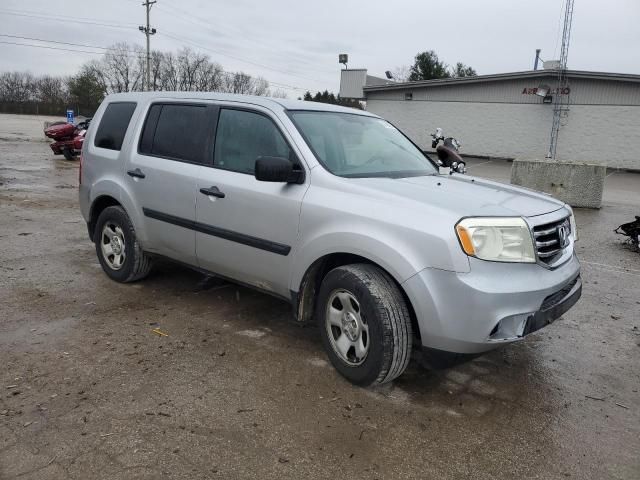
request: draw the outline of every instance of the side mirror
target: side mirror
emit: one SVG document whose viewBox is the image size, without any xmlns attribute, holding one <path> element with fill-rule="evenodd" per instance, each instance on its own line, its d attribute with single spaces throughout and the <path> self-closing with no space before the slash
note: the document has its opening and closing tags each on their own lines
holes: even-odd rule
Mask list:
<svg viewBox="0 0 640 480">
<path fill-rule="evenodd" d="M 256 179 L 260 181 L 270 182 L 293 183 L 304 183 L 304 170 L 287 159 L 280 157 L 261 156 L 256 159 L 254 173 Z"/>
</svg>

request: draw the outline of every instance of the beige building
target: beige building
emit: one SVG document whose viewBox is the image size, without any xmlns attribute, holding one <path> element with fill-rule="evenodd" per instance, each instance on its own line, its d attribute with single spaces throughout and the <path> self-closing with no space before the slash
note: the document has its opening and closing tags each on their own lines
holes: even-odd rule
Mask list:
<svg viewBox="0 0 640 480">
<path fill-rule="evenodd" d="M 359 72 L 357 80 L 350 70 L 342 70 L 341 96 L 366 100 L 366 109 L 387 119 L 399 127 L 426 150 L 431 150 L 431 134 L 439 126 L 446 136 L 454 136 L 462 141 L 462 152 L 471 155 L 512 158 L 544 158 L 548 151 L 552 123 L 554 95 L 568 96 L 569 107 L 562 115 L 556 159 L 605 163 L 611 167 L 640 170 L 640 75 L 575 71 L 568 71 L 568 88 L 556 92 L 557 71 L 541 70 L 461 78 L 399 83 L 385 81 Z M 550 89 L 544 96 L 545 86 Z"/>
</svg>

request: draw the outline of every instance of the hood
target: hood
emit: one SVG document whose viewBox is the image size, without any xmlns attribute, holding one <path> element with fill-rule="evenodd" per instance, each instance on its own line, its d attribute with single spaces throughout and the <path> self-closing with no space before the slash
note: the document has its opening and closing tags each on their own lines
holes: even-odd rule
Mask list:
<svg viewBox="0 0 640 480">
<path fill-rule="evenodd" d="M 379 195 L 384 193 L 427 204 L 433 207 L 449 211 L 459 217 L 470 216 L 518 216 L 531 217 L 556 211 L 565 205 L 561 202 L 548 195 L 527 189 L 470 176 L 453 174 L 413 177 L 395 179 L 391 178 L 363 178 L 355 179 L 361 186 L 375 189 Z"/>
</svg>

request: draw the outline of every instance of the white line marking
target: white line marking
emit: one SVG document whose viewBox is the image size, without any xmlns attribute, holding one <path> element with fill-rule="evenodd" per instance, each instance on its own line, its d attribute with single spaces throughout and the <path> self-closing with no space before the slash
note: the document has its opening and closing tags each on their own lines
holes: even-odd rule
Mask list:
<svg viewBox="0 0 640 480">
<path fill-rule="evenodd" d="M 632 271 L 639 272 L 640 274 L 640 269 L 637 269 L 625 267 L 620 267 L 612 265 L 599 263 L 595 262 L 581 261 L 581 263 L 585 263 L 587 264 L 600 266 L 607 267 L 615 269 L 619 269 L 623 271 Z"/>
<path fill-rule="evenodd" d="M 612 273 L 623 274 L 640 277 L 640 274 L 634 273 L 619 269 L 619 267 L 611 266 L 609 265 L 590 262 L 581 261 L 581 264 L 584 264 L 593 266 L 598 267 L 604 270 Z M 630 269 L 636 271 L 640 270 Z"/>
<path fill-rule="evenodd" d="M 472 168 L 483 165 L 493 162 L 494 161 L 491 160 L 477 164 L 467 166 L 467 168 Z"/>
</svg>

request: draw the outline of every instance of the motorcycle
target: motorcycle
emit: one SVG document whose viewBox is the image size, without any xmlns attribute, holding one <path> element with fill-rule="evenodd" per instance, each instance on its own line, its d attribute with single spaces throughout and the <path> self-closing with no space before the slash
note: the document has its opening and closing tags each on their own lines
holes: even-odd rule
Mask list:
<svg viewBox="0 0 640 480">
<path fill-rule="evenodd" d="M 80 154 L 86 132 L 90 124 L 91 118 L 89 118 L 76 124 L 68 123 L 59 123 L 51 125 L 44 130 L 45 136 L 54 140 L 50 147 L 55 155 L 63 154 L 66 160 L 74 160 L 76 156 Z"/>
<path fill-rule="evenodd" d="M 614 230 L 615 233 L 628 237 L 628 242 L 637 248 L 640 248 L 640 216 L 635 216 L 635 221 L 629 222 L 621 225 Z"/>
<path fill-rule="evenodd" d="M 432 144 L 432 148 L 435 148 L 441 166 L 450 169 L 450 174 L 455 172 L 463 174 L 466 173 L 466 163 L 459 153 L 459 149 L 461 145 L 460 141 L 453 137 L 444 137 L 441 128 L 437 128 L 435 133 L 430 134 L 433 139 Z M 437 145 L 442 141 L 444 145 Z"/>
</svg>

